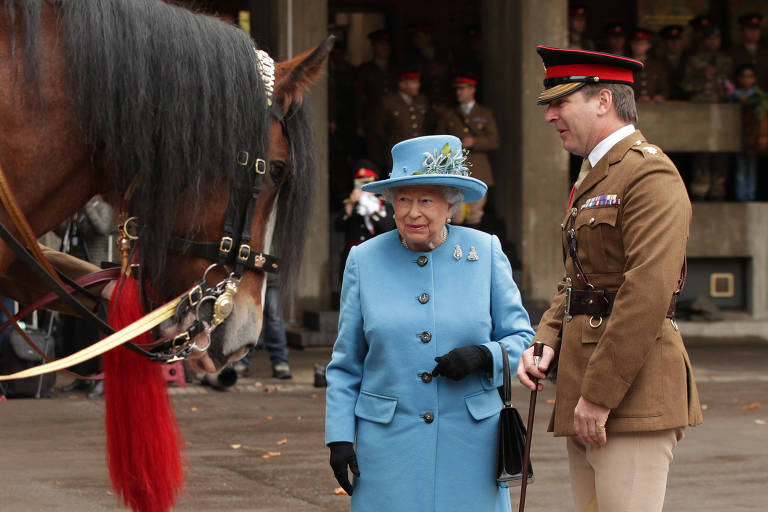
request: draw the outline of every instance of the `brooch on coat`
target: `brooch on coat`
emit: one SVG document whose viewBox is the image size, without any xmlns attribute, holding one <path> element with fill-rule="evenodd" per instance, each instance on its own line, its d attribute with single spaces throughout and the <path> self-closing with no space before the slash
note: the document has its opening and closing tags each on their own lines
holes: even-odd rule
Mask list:
<svg viewBox="0 0 768 512">
<path fill-rule="evenodd" d="M 475 261 L 479 260 L 479 259 L 478 255 L 474 246 L 471 246 L 470 251 L 467 258 L 468 261 Z"/>
</svg>

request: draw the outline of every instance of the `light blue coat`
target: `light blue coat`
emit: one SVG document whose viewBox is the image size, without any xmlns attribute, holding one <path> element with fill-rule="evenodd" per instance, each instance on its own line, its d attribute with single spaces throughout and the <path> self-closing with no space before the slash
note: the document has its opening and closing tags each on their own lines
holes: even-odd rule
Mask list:
<svg viewBox="0 0 768 512">
<path fill-rule="evenodd" d="M 418 253 L 402 247 L 396 229 L 353 248 L 348 258 L 343 280 L 339 332 L 327 370 L 326 443 L 341 441 L 355 442 L 361 476 L 354 481 L 353 512 L 487 512 L 510 512 L 509 489 L 498 487 L 495 480 L 497 459 L 498 419 L 501 401 L 496 388 L 502 384 L 501 350 L 496 340 L 506 344 L 512 369 L 534 335 L 512 276 L 511 268 L 497 237 L 467 228 L 451 226 L 446 242 L 431 252 Z M 434 358 L 455 348 L 483 343 L 493 354 L 493 374 L 472 374 L 457 382 L 441 377 L 421 378 L 436 366 Z M 467 260 L 473 246 L 478 257 L 476 261 Z M 428 261 L 423 267 L 416 262 L 422 254 Z M 454 250 L 459 245 L 462 255 L 457 261 Z M 425 421 L 425 413 L 433 414 L 433 422 Z"/>
</svg>

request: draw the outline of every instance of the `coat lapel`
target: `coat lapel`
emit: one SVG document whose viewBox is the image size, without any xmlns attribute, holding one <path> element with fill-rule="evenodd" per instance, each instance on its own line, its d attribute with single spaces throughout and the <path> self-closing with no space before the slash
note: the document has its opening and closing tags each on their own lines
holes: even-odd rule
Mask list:
<svg viewBox="0 0 768 512">
<path fill-rule="evenodd" d="M 639 140 L 644 141 L 645 139 L 640 130 L 635 130 L 631 135 L 623 139 L 614 145 L 598 162 L 596 166 L 592 169 L 584 180 L 574 193 L 573 206 L 577 206 L 580 198 L 587 192 L 605 178 L 608 174 L 610 166 L 622 160 L 629 148 Z"/>
</svg>

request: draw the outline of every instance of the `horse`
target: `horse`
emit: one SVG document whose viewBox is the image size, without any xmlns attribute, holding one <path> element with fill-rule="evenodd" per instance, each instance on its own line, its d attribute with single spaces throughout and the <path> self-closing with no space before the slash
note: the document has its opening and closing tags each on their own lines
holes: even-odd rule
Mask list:
<svg viewBox="0 0 768 512">
<path fill-rule="evenodd" d="M 332 37 L 314 49 L 275 66 L 243 31 L 221 20 L 157 0 L 0 0 L 0 165 L 14 196 L 36 237 L 67 220 L 95 194 L 102 194 L 133 218 L 139 241 L 136 256 L 145 301 L 151 308 L 185 292 L 202 278 L 237 285 L 231 310 L 219 326 L 193 338 L 199 349 L 194 369 L 211 372 L 239 358 L 256 342 L 260 331 L 265 283 L 264 270 L 277 270 L 277 261 L 267 255 L 272 241 L 278 247 L 284 284 L 296 275 L 306 231 L 314 176 L 311 129 L 303 92 L 318 75 L 332 44 Z M 177 446 L 175 420 L 165 423 L 154 418 L 168 413 L 167 396 L 144 410 L 125 395 L 120 407 L 110 406 L 111 388 L 107 379 L 107 426 L 110 469 L 113 483 L 126 504 L 139 511 L 169 510 L 183 483 Z M 159 329 L 164 337 L 186 332 L 192 313 L 168 321 Z M 15 259 L 7 244 L 0 244 L 0 275 L 7 274 Z M 126 427 L 110 416 L 141 416 L 145 423 Z M 145 373 L 128 376 L 145 387 L 125 386 L 131 393 L 146 392 Z M 9 209 L 0 209 L 0 222 L 15 234 Z M 124 447 L 109 435 L 128 438 Z M 213 256 L 199 248 L 214 246 Z M 236 253 L 231 267 L 223 260 Z"/>
<path fill-rule="evenodd" d="M 243 172 L 236 160 L 243 154 L 269 161 L 268 177 L 256 202 L 250 236 L 253 251 L 267 251 L 271 239 L 280 249 L 282 275 L 295 276 L 306 231 L 314 168 L 309 120 L 301 98 L 304 89 L 318 74 L 330 44 L 276 65 L 271 108 L 256 61 L 254 43 L 243 31 L 216 18 L 157 1 L 91 1 L 3 0 L 0 33 L 0 162 L 22 210 L 37 236 L 49 231 L 76 212 L 92 196 L 101 192 L 119 204 L 130 187 L 136 189 L 127 201 L 127 211 L 141 221 L 139 258 L 156 303 L 185 292 L 212 263 L 187 251 L 191 242 L 218 241 L 228 206 L 238 198 L 229 190 L 237 172 Z M 197 368 L 212 371 L 239 357 L 257 341 L 261 325 L 261 305 L 265 282 L 263 272 L 245 272 L 232 314 L 211 334 L 210 347 L 201 357 Z M 15 255 L 0 246 L 0 275 L 9 268 Z M 8 213 L 0 210 L 0 222 L 8 226 Z M 174 326 L 165 326 L 164 332 L 174 332 Z"/>
</svg>

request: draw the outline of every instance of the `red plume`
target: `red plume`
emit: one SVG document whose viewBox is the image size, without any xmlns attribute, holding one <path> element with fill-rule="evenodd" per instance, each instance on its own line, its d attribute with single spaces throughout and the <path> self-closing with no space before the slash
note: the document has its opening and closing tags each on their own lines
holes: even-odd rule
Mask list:
<svg viewBox="0 0 768 512">
<path fill-rule="evenodd" d="M 184 484 L 181 459 L 181 438 L 174 412 L 166 390 L 167 386 L 159 363 L 150 361 L 145 357 L 120 346 L 104 354 L 107 450 L 107 459 L 113 487 L 126 505 L 136 512 L 166 512 L 170 510 Z M 130 276 L 121 278 L 111 298 L 107 322 L 117 331 L 145 315 L 136 278 Z M 131 340 L 138 345 L 152 342 L 151 331 Z"/>
</svg>

